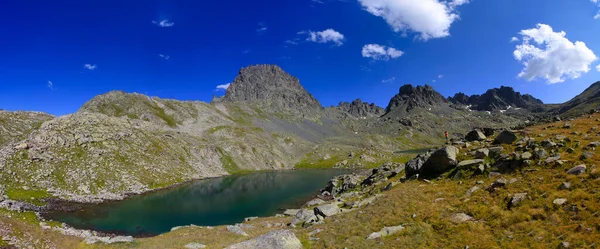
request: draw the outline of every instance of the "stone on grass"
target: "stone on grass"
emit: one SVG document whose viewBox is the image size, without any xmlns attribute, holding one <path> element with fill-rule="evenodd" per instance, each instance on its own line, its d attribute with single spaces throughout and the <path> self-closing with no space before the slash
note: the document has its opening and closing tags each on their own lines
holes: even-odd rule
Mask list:
<svg viewBox="0 0 600 249">
<path fill-rule="evenodd" d="M 227 230 L 230 232 L 243 236 L 248 236 L 248 234 L 242 230 L 239 226 L 235 226 L 229 225 L 228 227 L 227 225 Z"/>
<path fill-rule="evenodd" d="M 517 206 L 525 200 L 527 196 L 527 193 L 515 193 L 511 198 L 508 204 L 508 208 L 509 210 L 513 207 Z"/>
<path fill-rule="evenodd" d="M 586 172 L 587 166 L 582 164 L 583 165 L 579 165 L 572 168 L 567 171 L 567 174 L 576 175 L 580 175 Z"/>
<path fill-rule="evenodd" d="M 470 160 L 460 161 L 462 162 L 458 163 L 457 168 L 470 168 L 472 166 L 478 165 L 484 162 L 484 160 L 482 159 L 472 159 L 474 160 Z"/>
<path fill-rule="evenodd" d="M 486 137 L 483 132 L 477 129 L 476 129 L 474 130 L 473 130 L 466 135 L 465 139 L 470 142 L 475 141 L 482 141 L 486 140 Z"/>
<path fill-rule="evenodd" d="M 503 150 L 503 147 L 492 147 L 488 149 L 489 151 L 489 157 L 494 158 L 495 158 L 501 155 Z"/>
<path fill-rule="evenodd" d="M 506 130 L 502 132 L 495 138 L 494 142 L 497 144 L 510 144 L 514 143 L 517 139 L 517 137 L 513 132 Z"/>
<path fill-rule="evenodd" d="M 535 158 L 540 160 L 542 159 L 546 159 L 548 156 L 547 151 L 543 149 L 539 149 L 534 152 L 535 156 Z"/>
<path fill-rule="evenodd" d="M 570 189 L 571 185 L 571 183 L 569 182 L 564 182 L 559 186 L 559 190 L 566 190 Z"/>
<path fill-rule="evenodd" d="M 431 155 L 428 159 L 423 165 L 420 173 L 424 175 L 434 175 L 443 173 L 450 169 L 454 168 L 458 163 L 456 159 L 457 154 L 459 153 L 459 149 L 453 146 L 445 146 L 435 151 Z"/>
<path fill-rule="evenodd" d="M 484 159 L 489 156 L 489 150 L 486 148 L 482 148 L 484 149 L 478 149 L 475 153 L 475 158 L 480 159 Z"/>
<path fill-rule="evenodd" d="M 529 152 L 525 152 L 521 155 L 521 159 L 523 160 L 527 160 L 531 159 L 533 155 Z"/>
<path fill-rule="evenodd" d="M 449 217 L 450 221 L 456 224 L 458 224 L 473 220 L 473 217 L 470 216 L 464 213 L 456 213 L 452 215 L 451 214 L 450 219 Z"/>
<path fill-rule="evenodd" d="M 332 216 L 340 213 L 342 211 L 341 210 L 336 203 L 332 203 L 330 204 L 322 205 L 314 208 L 314 213 L 321 216 L 326 217 Z"/>
<path fill-rule="evenodd" d="M 571 243 L 567 242 L 564 241 L 560 243 L 558 247 L 560 249 L 565 249 L 570 248 L 570 244 Z"/>
<path fill-rule="evenodd" d="M 558 198 L 554 200 L 553 203 L 555 205 L 560 206 L 566 203 L 567 201 L 567 199 L 565 198 Z"/>
<path fill-rule="evenodd" d="M 190 243 L 186 245 L 185 246 L 186 249 L 197 249 L 206 248 L 206 245 L 204 245 L 200 243 L 197 243 L 193 242 L 195 243 Z"/>
<path fill-rule="evenodd" d="M 582 160 L 586 160 L 592 158 L 594 155 L 594 153 L 588 151 L 584 151 L 586 152 L 583 152 L 580 158 Z"/>
<path fill-rule="evenodd" d="M 378 232 L 375 232 L 371 234 L 366 238 L 369 240 L 371 240 L 384 237 L 389 236 L 403 230 L 405 228 L 401 225 L 397 226 L 389 227 L 385 227 Z"/>
<path fill-rule="evenodd" d="M 299 239 L 295 235 L 294 233 L 288 230 L 275 230 L 267 233 L 256 238 L 252 239 L 229 246 L 227 249 L 253 249 L 257 248 L 264 249 L 302 249 L 302 245 Z"/>
<path fill-rule="evenodd" d="M 471 195 L 480 189 L 478 186 L 475 186 L 471 188 L 466 192 L 467 197 L 468 196 L 470 196 Z"/>
<path fill-rule="evenodd" d="M 600 142 L 596 141 L 591 143 L 587 146 L 590 147 L 594 147 L 592 148 L 599 147 L 600 147 Z"/>
<path fill-rule="evenodd" d="M 318 219 L 315 214 L 313 210 L 304 209 L 300 209 L 296 214 L 292 220 L 291 224 L 292 226 L 308 224 L 316 222 Z"/>
</svg>

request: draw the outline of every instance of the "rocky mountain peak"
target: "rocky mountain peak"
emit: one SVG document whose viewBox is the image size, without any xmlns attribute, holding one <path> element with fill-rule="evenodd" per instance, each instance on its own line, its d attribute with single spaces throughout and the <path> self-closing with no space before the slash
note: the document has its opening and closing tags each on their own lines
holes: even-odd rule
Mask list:
<svg viewBox="0 0 600 249">
<path fill-rule="evenodd" d="M 463 93 L 458 93 L 453 97 L 447 99 L 454 104 L 471 105 L 471 109 L 482 111 L 488 111 L 505 110 L 509 108 L 522 108 L 534 111 L 538 111 L 544 103 L 541 101 L 528 94 L 522 94 L 515 91 L 512 87 L 502 86 L 499 88 L 490 89 L 482 95 L 475 95 L 469 96 Z"/>
<path fill-rule="evenodd" d="M 386 109 L 386 113 L 388 113 L 399 109 L 404 112 L 409 112 L 413 109 L 418 108 L 425 108 L 439 105 L 447 101 L 441 94 L 436 91 L 432 87 L 428 85 L 420 86 L 415 87 L 409 84 L 400 86 L 399 93 L 392 98 L 389 104 Z"/>
<path fill-rule="evenodd" d="M 282 113 L 307 115 L 311 115 L 323 109 L 321 105 L 310 93 L 306 91 L 297 78 L 289 74 L 278 66 L 274 65 L 255 65 L 241 69 L 237 77 L 227 90 L 225 95 L 221 100 L 227 102 L 240 102 L 259 105 L 264 111 L 276 113 Z"/>
<path fill-rule="evenodd" d="M 337 108 L 342 111 L 346 112 L 355 117 L 378 117 L 384 114 L 385 110 L 378 106 L 373 103 L 364 102 L 360 99 L 356 99 L 350 103 L 348 102 L 340 102 Z"/>
</svg>

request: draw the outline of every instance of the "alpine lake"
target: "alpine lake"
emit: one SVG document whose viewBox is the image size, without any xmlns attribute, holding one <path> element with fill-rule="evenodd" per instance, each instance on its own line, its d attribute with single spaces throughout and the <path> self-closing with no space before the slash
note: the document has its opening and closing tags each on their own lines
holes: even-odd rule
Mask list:
<svg viewBox="0 0 600 249">
<path fill-rule="evenodd" d="M 327 183 L 332 177 L 352 172 L 347 170 L 320 169 L 318 170 L 300 170 L 251 173 L 200 180 L 184 184 L 171 188 L 129 197 L 120 201 L 114 201 L 97 204 L 84 204 L 75 211 L 54 211 L 43 215 L 47 218 L 64 223 L 78 229 L 87 229 L 102 232 L 126 235 L 131 235 L 135 237 L 152 236 L 170 231 L 173 227 L 193 224 L 200 226 L 216 226 L 243 222 L 246 217 L 260 216 L 258 217 L 272 216 L 286 209 L 300 208 L 304 203 L 313 198 Z"/>
</svg>

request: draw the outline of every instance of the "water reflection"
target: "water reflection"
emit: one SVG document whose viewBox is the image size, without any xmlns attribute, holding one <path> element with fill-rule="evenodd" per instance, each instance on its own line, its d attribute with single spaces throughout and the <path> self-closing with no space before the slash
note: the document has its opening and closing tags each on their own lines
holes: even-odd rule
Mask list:
<svg viewBox="0 0 600 249">
<path fill-rule="evenodd" d="M 336 170 L 303 170 L 299 171 L 266 172 L 203 180 L 166 190 L 130 198 L 123 201 L 94 205 L 89 205 L 78 211 L 69 213 L 54 213 L 46 215 L 51 218 L 71 225 L 77 228 L 114 232 L 132 235 L 149 234 L 156 234 L 169 231 L 172 227 L 191 224 L 212 226 L 241 222 L 245 217 L 254 216 L 268 216 L 276 214 L 279 209 L 299 207 L 325 185 L 330 178 L 346 172 Z"/>
</svg>

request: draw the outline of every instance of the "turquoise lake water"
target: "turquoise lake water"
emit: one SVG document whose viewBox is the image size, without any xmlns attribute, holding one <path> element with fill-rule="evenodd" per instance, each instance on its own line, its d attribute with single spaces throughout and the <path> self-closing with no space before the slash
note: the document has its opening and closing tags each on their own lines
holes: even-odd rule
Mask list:
<svg viewBox="0 0 600 249">
<path fill-rule="evenodd" d="M 168 189 L 128 198 L 122 201 L 111 202 L 95 205 L 86 205 L 80 210 L 73 212 L 56 212 L 45 215 L 47 218 L 66 223 L 76 228 L 136 236 L 142 236 L 154 235 L 170 231 L 172 227 L 194 224 L 201 226 L 212 226 L 238 223 L 243 221 L 245 217 L 258 216 L 272 216 L 284 209 L 300 207 L 318 193 L 332 177 L 350 172 L 337 170 L 294 170 L 296 171 L 264 172 L 238 175 L 202 180 Z"/>
</svg>

